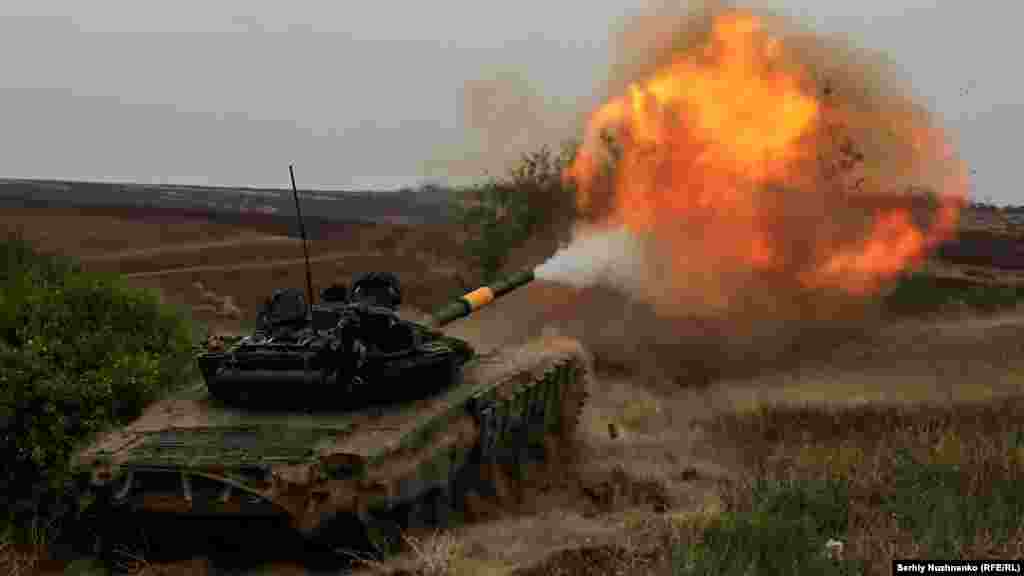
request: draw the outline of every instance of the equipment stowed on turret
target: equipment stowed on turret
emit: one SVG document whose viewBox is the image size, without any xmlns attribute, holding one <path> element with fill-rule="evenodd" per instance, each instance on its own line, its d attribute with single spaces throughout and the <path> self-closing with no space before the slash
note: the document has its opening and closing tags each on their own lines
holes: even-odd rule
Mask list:
<svg viewBox="0 0 1024 576">
<path fill-rule="evenodd" d="M 497 463 L 520 463 L 527 457 L 571 445 L 587 390 L 590 358 L 579 343 L 565 338 L 544 338 L 516 348 L 479 356 L 468 342 L 444 334 L 440 329 L 533 280 L 532 271 L 522 271 L 469 293 L 440 308 L 423 324 L 401 318 L 397 311 L 403 297 L 397 276 L 375 272 L 357 278 L 350 288 L 335 285 L 323 291 L 320 303 L 307 302 L 300 289 L 276 290 L 261 312 L 254 332 L 223 348 L 201 350 L 196 357 L 204 385 L 159 402 L 134 423 L 108 434 L 74 455 L 73 469 L 81 480 L 120 520 L 108 525 L 125 527 L 142 514 L 166 517 L 277 518 L 305 537 L 339 548 L 392 551 L 401 544 L 400 531 L 411 524 L 444 525 L 465 513 L 464 496 L 482 487 L 483 470 Z"/>
<path fill-rule="evenodd" d="M 227 350 L 203 352 L 196 357 L 211 396 L 229 403 L 280 403 L 294 400 L 310 404 L 357 405 L 363 402 L 395 400 L 426 394 L 452 379 L 456 370 L 473 356 L 474 351 L 467 342 L 441 334 L 430 327 L 402 319 L 396 311 L 402 299 L 398 277 L 388 273 L 368 273 L 356 280 L 344 300 L 326 301 L 308 308 L 299 290 L 278 290 L 267 302 L 260 314 L 256 331 Z M 458 317 L 447 311 L 432 324 L 439 327 Z M 464 297 L 444 309 L 464 306 Z M 400 386 L 389 383 L 400 378 L 406 383 Z M 289 391 L 287 395 L 280 394 L 283 386 Z"/>
</svg>

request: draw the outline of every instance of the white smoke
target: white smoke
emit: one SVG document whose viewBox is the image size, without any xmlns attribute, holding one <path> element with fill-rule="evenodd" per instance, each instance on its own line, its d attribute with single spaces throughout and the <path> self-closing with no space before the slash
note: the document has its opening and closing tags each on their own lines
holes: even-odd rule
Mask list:
<svg viewBox="0 0 1024 576">
<path fill-rule="evenodd" d="M 629 292 L 635 287 L 630 285 L 644 268 L 642 239 L 623 227 L 599 230 L 577 229 L 572 242 L 534 270 L 535 276 L 539 279 L 562 283 L 579 288 L 601 285 Z"/>
<path fill-rule="evenodd" d="M 739 304 L 731 287 L 745 285 L 752 273 L 750 269 L 726 269 L 698 242 L 666 244 L 650 234 L 636 232 L 623 227 L 607 228 L 577 224 L 572 242 L 534 270 L 536 278 L 582 289 L 599 286 L 612 289 L 634 301 L 648 304 L 663 317 L 718 316 Z M 678 267 L 679 260 L 686 262 L 687 267 Z"/>
</svg>

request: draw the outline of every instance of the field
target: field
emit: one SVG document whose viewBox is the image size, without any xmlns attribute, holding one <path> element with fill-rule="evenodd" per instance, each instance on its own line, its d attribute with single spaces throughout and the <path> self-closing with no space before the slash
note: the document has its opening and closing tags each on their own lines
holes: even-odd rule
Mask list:
<svg viewBox="0 0 1024 576">
<path fill-rule="evenodd" d="M 775 335 L 716 333 L 658 319 L 601 291 L 578 291 L 538 282 L 453 325 L 451 332 L 487 349 L 517 342 L 541 332 L 559 332 L 582 339 L 597 355 L 599 371 L 583 419 L 581 450 L 569 465 L 537 476 L 488 520 L 442 533 L 410 534 L 411 550 L 383 567 L 395 573 L 520 574 L 662 574 L 684 564 L 683 556 L 717 574 L 743 573 L 729 561 L 757 561 L 755 550 L 766 545 L 781 558 L 817 567 L 829 538 L 842 542 L 842 555 L 868 574 L 888 574 L 891 557 L 1024 557 L 1024 502 L 1011 488 L 1024 474 L 1024 313 L 1012 305 L 985 314 L 961 307 L 924 318 L 876 315 L 829 327 L 793 326 Z M 88 268 L 126 273 L 133 283 L 158 289 L 166 300 L 183 306 L 214 331 L 240 332 L 274 287 L 304 287 L 301 246 L 285 222 L 217 223 L 197 216 L 151 209 L 11 208 L 0 214 L 0 228 L 18 230 L 44 248 L 81 257 Z M 468 288 L 456 231 L 442 225 L 414 227 L 337 223 L 309 243 L 316 290 L 366 270 L 393 270 L 400 275 L 411 312 L 429 310 Z M 985 267 L 980 240 L 972 240 L 970 255 L 956 262 L 932 262 L 926 274 L 1003 285 L 1017 284 L 1016 272 Z M 202 558 L 178 565 L 150 567 L 150 573 L 196 573 L 209 567 Z M 303 573 L 297 566 L 268 565 L 263 573 Z M 728 558 L 714 545 L 734 547 Z M 1007 259 L 1008 247 L 993 248 Z M 540 252 L 522 260 L 537 263 Z"/>
<path fill-rule="evenodd" d="M 145 208 L 70 208 L 6 207 L 0 220 L 7 231 L 17 230 L 42 249 L 79 257 L 91 269 L 128 275 L 139 285 L 158 289 L 167 301 L 189 307 L 196 319 L 222 330 L 235 331 L 243 318 L 253 318 L 258 308 L 276 287 L 305 287 L 302 246 L 291 218 L 254 217 L 250 223 L 227 224 L 207 219 L 193 212 Z M 414 307 L 433 307 L 460 293 L 459 270 L 449 255 L 455 253 L 457 242 L 441 226 L 406 226 L 352 222 L 319 227 L 308 243 L 315 292 L 332 283 L 349 281 L 354 273 L 385 268 L 400 274 L 409 293 L 408 303 Z"/>
</svg>

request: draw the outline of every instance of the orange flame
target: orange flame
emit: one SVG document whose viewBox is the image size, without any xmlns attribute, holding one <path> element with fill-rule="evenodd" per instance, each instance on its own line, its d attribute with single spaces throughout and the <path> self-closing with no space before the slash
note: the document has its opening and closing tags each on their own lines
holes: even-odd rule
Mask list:
<svg viewBox="0 0 1024 576">
<path fill-rule="evenodd" d="M 914 215 L 924 198 L 907 195 L 866 208 L 862 206 L 884 198 L 884 175 L 867 173 L 856 185 L 866 187 L 855 194 L 837 191 L 835 174 L 850 170 L 849 165 L 836 168 L 823 161 L 836 155 L 859 158 L 850 148 L 835 149 L 834 134 L 845 126 L 885 126 L 922 158 L 926 150 L 952 155 L 940 130 L 922 126 L 913 116 L 896 111 L 867 112 L 831 102 L 816 86 L 798 54 L 765 30 L 760 19 L 747 11 L 730 10 L 715 17 L 709 38 L 694 49 L 674 55 L 670 62 L 596 110 L 591 116 L 580 151 L 564 175 L 577 185 L 577 204 L 585 212 L 592 209 L 603 185 L 612 191 L 599 217 L 601 226 L 623 226 L 679 249 L 669 266 L 684 271 L 695 266 L 688 255 L 699 254 L 716 265 L 785 273 L 806 288 L 835 287 L 854 294 L 870 293 L 905 268 L 921 261 L 929 249 L 950 236 L 956 227 L 959 199 L 965 188 L 964 170 L 942 182 L 929 223 L 916 222 Z M 608 133 L 614 138 L 612 151 L 606 146 Z"/>
</svg>

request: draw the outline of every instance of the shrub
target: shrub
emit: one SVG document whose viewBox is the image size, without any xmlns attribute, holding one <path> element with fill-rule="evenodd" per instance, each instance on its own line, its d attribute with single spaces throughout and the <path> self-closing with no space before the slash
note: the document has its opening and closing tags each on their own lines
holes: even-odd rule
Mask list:
<svg viewBox="0 0 1024 576">
<path fill-rule="evenodd" d="M 562 235 L 569 230 L 576 213 L 574 193 L 563 183 L 562 172 L 571 160 L 576 148 L 570 143 L 558 155 L 546 146 L 522 157 L 505 176 L 462 191 L 456 217 L 467 232 L 466 250 L 484 283 L 492 281 L 507 263 L 511 251 L 519 247 L 533 235 L 540 232 Z"/>
<path fill-rule="evenodd" d="M 68 473 L 68 459 L 75 447 L 106 427 L 124 423 L 138 416 L 147 403 L 187 382 L 192 377 L 191 328 L 186 317 L 162 305 L 153 293 L 129 287 L 116 277 L 88 272 L 68 258 L 38 253 L 20 237 L 12 236 L 0 245 L 0 430 L 0 453 L 6 466 L 0 474 L 0 491 L 7 495 L 9 505 L 0 521 L 23 527 L 43 519 L 49 525 L 74 508 L 73 490 Z"/>
</svg>

